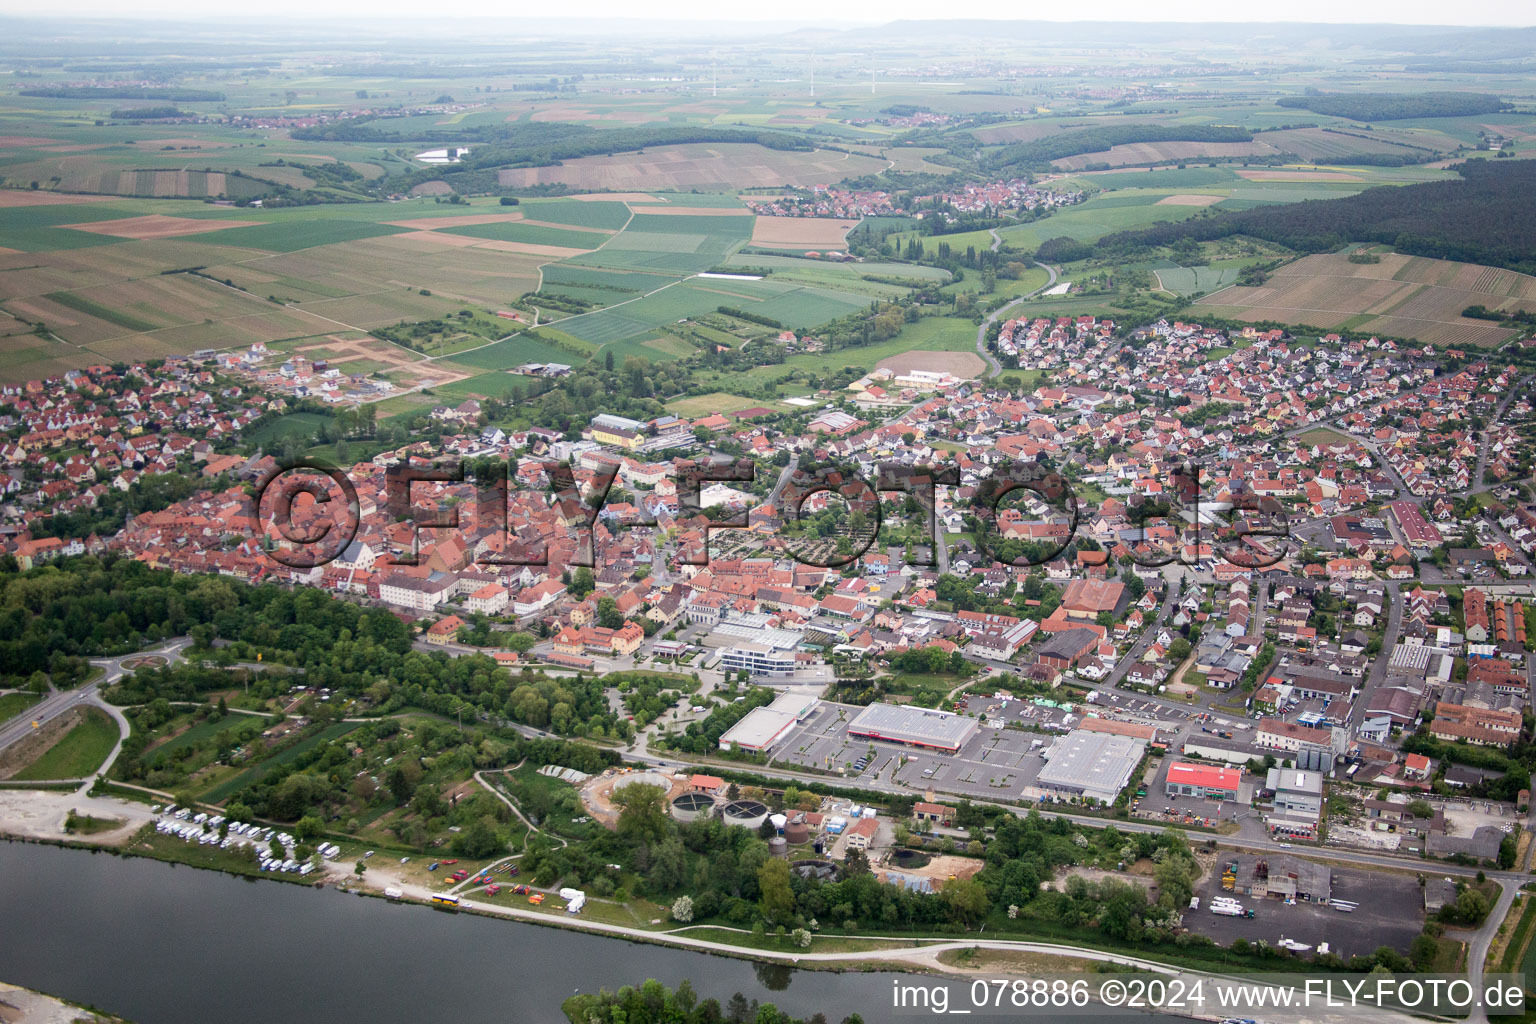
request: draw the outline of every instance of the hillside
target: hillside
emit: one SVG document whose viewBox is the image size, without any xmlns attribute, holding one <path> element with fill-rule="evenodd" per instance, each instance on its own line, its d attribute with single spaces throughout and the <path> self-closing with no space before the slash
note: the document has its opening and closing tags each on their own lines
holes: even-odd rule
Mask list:
<svg viewBox="0 0 1536 1024">
<path fill-rule="evenodd" d="M 1232 286 L 1200 299 L 1196 306 L 1206 313 L 1235 319 L 1305 325 L 1322 330 L 1348 330 L 1422 341 L 1433 345 L 1495 347 L 1520 333 L 1495 322 L 1460 315 L 1470 304 L 1504 312 L 1536 310 L 1536 277 L 1491 267 L 1393 254 L 1380 254 L 1376 263 L 1353 262 L 1344 254 L 1310 255 L 1276 270 L 1261 286 Z"/>
<path fill-rule="evenodd" d="M 1096 243 L 1100 253 L 1169 244 L 1185 238 L 1205 241 L 1246 234 L 1308 253 L 1332 252 L 1351 242 L 1366 241 L 1390 245 L 1404 253 L 1497 266 L 1524 272 L 1536 272 L 1536 206 L 1528 199 L 1536 185 L 1536 162 L 1521 160 L 1473 160 L 1459 165 L 1460 180 L 1374 188 L 1346 198 L 1307 201 L 1238 211 L 1108 235 Z"/>
</svg>

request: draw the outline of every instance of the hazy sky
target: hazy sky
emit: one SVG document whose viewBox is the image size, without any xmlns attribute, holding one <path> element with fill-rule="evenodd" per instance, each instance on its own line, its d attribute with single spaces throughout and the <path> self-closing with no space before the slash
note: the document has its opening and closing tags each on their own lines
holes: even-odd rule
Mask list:
<svg viewBox="0 0 1536 1024">
<path fill-rule="evenodd" d="M 956 5 L 935 5 L 929 0 L 844 0 L 838 4 L 817 0 L 780 0 L 768 6 L 720 3 L 715 0 L 664 0 L 638 4 L 630 0 L 583 0 L 557 5 L 509 4 L 492 0 L 465 0 L 427 10 L 416 0 L 266 0 L 246 13 L 258 17 L 428 17 L 436 22 L 457 17 L 534 18 L 652 18 L 672 20 L 746 21 L 875 23 L 901 18 L 927 19 L 938 17 L 1049 20 L 1138 21 L 1266 21 L 1509 26 L 1536 25 L 1530 4 L 1513 0 L 1464 0 L 1450 5 L 1438 0 L 1295 0 L 1283 5 L 1238 5 L 1225 0 L 1161 0 L 1154 13 L 1143 0 L 1102 0 L 1086 6 L 1031 4 L 985 0 Z M 148 0 L 128 6 L 111 0 L 78 0 L 69 4 L 70 13 L 83 16 L 216 18 L 216 10 L 200 0 Z"/>
</svg>

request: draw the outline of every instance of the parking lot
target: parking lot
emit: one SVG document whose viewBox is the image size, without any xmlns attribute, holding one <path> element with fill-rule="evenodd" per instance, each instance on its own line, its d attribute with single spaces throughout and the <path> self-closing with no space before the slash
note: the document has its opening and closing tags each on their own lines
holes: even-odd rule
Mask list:
<svg viewBox="0 0 1536 1024">
<path fill-rule="evenodd" d="M 951 794 L 976 797 L 1017 797 L 1025 786 L 1033 782 L 1043 765 L 1040 750 L 1051 742 L 1055 734 L 984 726 L 953 755 L 891 743 L 849 739 L 846 728 L 862 709 L 858 707 L 824 703 L 773 749 L 773 764 L 848 771 L 848 779 L 874 780 L 875 775 L 919 790 L 930 788 Z M 1061 722 L 1067 715 L 1059 709 L 1048 709 L 1013 701 L 1006 716 L 1000 712 L 988 718 L 1001 722 L 1009 719 L 1043 726 L 1048 722 Z M 866 756 L 872 747 L 875 753 L 861 772 L 846 767 Z"/>
<path fill-rule="evenodd" d="M 1282 937 L 1314 946 L 1327 941 L 1331 951 L 1345 958 L 1368 954 L 1384 944 L 1404 953 L 1424 924 L 1423 893 L 1415 877 L 1384 872 L 1368 873 L 1334 869 L 1332 879 L 1332 898 L 1359 903 L 1358 909 L 1348 913 L 1301 901 L 1289 906 L 1277 899 L 1243 895 L 1221 889 L 1219 871 L 1211 872 L 1196 891 L 1201 900 L 1200 910 L 1185 910 L 1184 925 L 1224 945 L 1241 936 L 1253 942 L 1262 939 L 1274 946 Z M 1235 897 L 1243 907 L 1255 911 L 1255 919 L 1218 916 L 1209 910 L 1211 896 Z"/>
</svg>

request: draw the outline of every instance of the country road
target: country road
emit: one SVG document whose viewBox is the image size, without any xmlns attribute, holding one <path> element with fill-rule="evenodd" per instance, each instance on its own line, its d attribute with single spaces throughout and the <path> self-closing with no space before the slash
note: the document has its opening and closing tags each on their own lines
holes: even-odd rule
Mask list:
<svg viewBox="0 0 1536 1024">
<path fill-rule="evenodd" d="M 978 329 L 976 345 L 977 352 L 988 364 L 987 378 L 996 378 L 1002 371 L 1001 365 L 986 347 L 986 334 L 989 327 L 1010 308 L 1022 302 L 1035 297 L 1055 285 L 1057 278 L 1057 271 L 1049 265 L 1036 262 L 1036 265 L 1047 271 L 1049 278 L 1046 283 L 1028 294 L 1019 296 L 1000 307 L 988 316 Z M 1001 241 L 993 229 L 992 234 L 994 241 L 991 251 L 996 251 Z"/>
</svg>

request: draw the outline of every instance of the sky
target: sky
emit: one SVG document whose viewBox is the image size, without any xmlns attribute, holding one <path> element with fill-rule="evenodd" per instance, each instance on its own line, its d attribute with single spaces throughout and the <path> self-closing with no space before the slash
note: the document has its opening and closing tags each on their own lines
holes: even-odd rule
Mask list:
<svg viewBox="0 0 1536 1024">
<path fill-rule="evenodd" d="M 1515 0 L 1462 0 L 1452 5 L 1439 0 L 1292 0 L 1284 5 L 1239 5 L 1226 0 L 1161 0 L 1153 12 L 1143 0 L 1097 0 L 1091 5 L 1023 5 L 1002 0 L 974 0 L 961 6 L 935 5 L 929 0 L 844 0 L 830 5 L 823 0 L 777 0 L 771 5 L 723 4 L 715 0 L 581 0 L 556 6 L 509 5 L 502 0 L 460 0 L 427 13 L 418 0 L 263 0 L 259 7 L 245 12 L 259 17 L 330 18 L 427 17 L 436 22 L 456 18 L 645 18 L 669 20 L 764 21 L 795 23 L 877 24 L 897 19 L 953 18 L 1110 21 L 1239 22 L 1265 21 L 1487 26 L 1525 26 L 1536 24 L 1536 13 L 1528 3 Z M 212 9 L 202 0 L 144 0 L 129 6 L 113 0 L 75 0 L 67 5 L 70 13 L 77 16 L 208 19 Z M 0 14 L 12 2 L 0 2 Z"/>
</svg>

